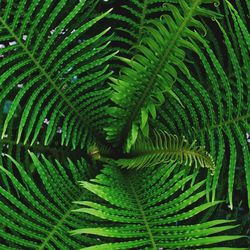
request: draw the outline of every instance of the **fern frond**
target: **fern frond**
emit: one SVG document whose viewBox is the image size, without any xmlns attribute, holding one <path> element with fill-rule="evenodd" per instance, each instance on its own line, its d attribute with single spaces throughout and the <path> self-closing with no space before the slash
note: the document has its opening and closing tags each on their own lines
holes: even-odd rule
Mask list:
<svg viewBox="0 0 250 250">
<path fill-rule="evenodd" d="M 20 104 L 23 108 L 16 140 L 33 145 L 41 132 L 41 128 L 45 119 L 49 119 L 50 124 L 47 128 L 44 143 L 49 144 L 55 135 L 58 127 L 63 127 L 62 139 L 61 144 L 76 148 L 80 143 L 81 137 L 76 138 L 76 134 L 83 135 L 88 130 L 101 134 L 105 113 L 106 103 L 109 97 L 108 90 L 104 90 L 103 83 L 111 74 L 107 72 L 108 66 L 108 61 L 112 56 L 105 51 L 109 43 L 106 34 L 109 28 L 94 36 L 89 36 L 89 32 L 93 26 L 107 15 L 110 11 L 99 15 L 89 20 L 83 18 L 81 13 L 85 8 L 85 1 L 70 5 L 64 0 L 60 0 L 55 3 L 46 1 L 23 1 L 19 4 L 12 4 L 13 1 L 2 4 L 0 14 L 0 29 L 1 43 L 5 46 L 1 50 L 2 59 L 0 65 L 0 84 L 1 88 L 0 99 L 2 101 L 9 97 L 13 102 L 4 123 L 2 134 L 3 138 L 14 115 Z M 87 13 L 90 7 L 87 3 Z M 19 84 L 22 88 L 16 88 Z M 34 21 L 29 22 L 30 18 Z"/>
<path fill-rule="evenodd" d="M 18 195 L 5 189 L 1 184 L 0 189 L 0 231 L 1 249 L 29 249 L 76 249 L 83 245 L 88 246 L 96 243 L 97 241 L 88 237 L 73 237 L 68 234 L 68 231 L 87 223 L 88 219 L 84 220 L 75 214 L 70 213 L 76 206 L 71 202 L 76 199 L 81 199 L 89 195 L 75 186 L 75 182 L 84 176 L 88 177 L 87 163 L 82 159 L 76 164 L 69 160 L 67 166 L 62 166 L 58 161 L 54 165 L 43 156 L 40 162 L 34 153 L 30 153 L 33 162 L 37 176 L 33 179 L 16 160 L 8 156 L 15 166 L 15 172 L 18 173 L 19 178 L 1 166 L 0 171 L 4 173 L 18 192 Z"/>
<path fill-rule="evenodd" d="M 248 25 L 250 1 L 226 0 L 219 6 L 220 0 L 129 0 L 120 8 L 121 3 L 111 0 L 104 4 L 100 1 L 40 0 L 0 1 L 0 221 L 0 250 L 34 249 L 63 250 L 80 249 L 183 249 L 215 249 L 219 250 L 248 248 L 237 248 L 238 239 L 242 240 L 239 245 L 245 245 L 240 235 L 231 235 L 236 226 L 233 220 L 224 220 L 225 216 L 244 220 L 238 232 L 243 235 L 249 219 L 241 218 L 239 211 L 246 213 L 245 194 L 250 208 L 250 145 L 247 137 L 250 133 L 250 37 Z M 226 200 L 226 206 L 232 209 L 236 199 L 233 195 L 235 189 L 242 191 L 241 200 L 234 213 L 220 214 L 225 211 L 221 205 L 215 215 L 216 206 Z M 205 171 L 199 171 L 190 167 L 183 168 L 185 164 L 197 167 L 207 167 L 215 174 L 203 180 Z M 111 13 L 107 5 L 113 5 L 115 12 Z M 115 34 L 109 30 L 112 25 L 116 26 Z M 117 48 L 121 51 L 120 57 L 115 57 Z M 112 76 L 122 67 L 120 75 Z M 211 9 L 214 2 L 216 13 Z M 225 15 L 223 20 L 216 18 Z M 208 32 L 214 33 L 203 37 Z"/>
<path fill-rule="evenodd" d="M 189 144 L 185 137 L 180 139 L 175 135 L 170 134 L 164 131 L 155 131 L 153 139 L 143 137 L 139 137 L 136 143 L 132 148 L 130 153 L 126 155 L 125 159 L 120 159 L 116 161 L 119 166 L 127 168 L 138 168 L 151 167 L 158 164 L 165 163 L 171 161 L 190 166 L 193 164 L 196 168 L 199 167 L 205 167 L 211 170 L 213 174 L 215 169 L 215 165 L 213 160 L 209 153 L 205 151 L 205 147 L 197 146 L 196 144 L 196 140 Z"/>
<path fill-rule="evenodd" d="M 140 1 L 138 0 L 133 0 L 121 6 L 121 10 L 114 11 L 108 18 L 112 19 L 112 21 L 115 21 L 114 32 L 115 30 L 115 35 L 112 39 L 112 41 L 120 45 L 116 47 L 123 55 L 130 56 L 134 54 L 133 49 L 136 49 L 136 47 L 141 41 L 143 36 L 146 32 L 145 27 L 149 25 L 150 21 L 157 19 L 162 15 L 166 14 L 167 8 L 164 8 L 163 4 L 168 2 L 169 3 L 175 3 L 178 1 L 155 0 L 157 1 L 147 0 Z"/>
<path fill-rule="evenodd" d="M 11 138 L 15 131 L 15 120 L 13 119 L 7 131 L 5 138 L 1 139 L 0 140 L 0 165 L 2 166 L 4 165 L 8 170 L 12 172 L 12 162 L 3 155 L 7 154 L 11 155 L 15 158 L 19 160 L 21 155 L 25 160 L 28 164 L 27 157 L 27 153 L 24 149 L 23 151 L 20 145 L 16 146 L 14 141 Z M 7 100 L 1 105 L 0 106 L 0 131 L 2 131 L 4 117 L 8 111 L 11 101 Z M 1 176 L 0 180 L 3 186 L 4 186 L 9 190 L 10 190 L 10 186 L 7 177 L 6 179 L 6 175 L 1 172 L 0 176 Z"/>
<path fill-rule="evenodd" d="M 34 165 L 31 160 L 28 151 L 31 151 L 36 154 L 39 158 L 41 154 L 45 154 L 47 158 L 51 158 L 60 160 L 60 162 L 68 164 L 67 159 L 69 157 L 73 160 L 78 159 L 80 150 L 79 149 L 73 150 L 69 147 L 62 146 L 58 146 L 58 142 L 60 141 L 60 137 L 59 130 L 55 126 L 57 136 L 53 142 L 49 145 L 43 145 L 44 137 L 43 131 L 44 132 L 47 124 L 43 124 L 42 132 L 37 139 L 36 143 L 32 145 L 29 143 L 18 142 L 15 140 L 19 124 L 18 123 L 20 119 L 20 113 L 21 107 L 14 113 L 14 117 L 10 121 L 10 122 L 3 139 L 0 139 L 0 165 L 3 166 L 7 170 L 12 173 L 14 172 L 15 166 L 11 160 L 4 155 L 10 155 L 14 159 L 24 166 L 26 172 L 32 176 L 34 169 Z M 4 121 L 8 113 L 12 103 L 10 100 L 6 100 L 0 107 L 0 132 L 3 128 Z M 12 189 L 9 180 L 3 172 L 0 172 L 0 183 L 9 191 Z M 84 139 L 84 133 L 81 138 L 82 145 L 86 147 L 89 141 Z M 14 186 L 13 189 L 17 189 Z M 17 194 L 19 192 L 16 190 Z M 81 154 L 83 156 L 85 155 Z"/>
<path fill-rule="evenodd" d="M 227 0 L 231 17 L 232 28 L 237 39 L 237 48 L 235 48 L 233 43 L 224 27 L 218 25 L 221 31 L 224 39 L 227 53 L 222 56 L 227 59 L 228 68 L 233 69 L 230 72 L 222 66 L 210 46 L 204 44 L 205 50 L 198 53 L 208 77 L 208 79 L 201 78 L 199 81 L 193 77 L 189 78 L 192 86 L 184 81 L 179 81 L 180 85 L 176 88 L 176 92 L 182 101 L 184 108 L 180 106 L 177 102 L 171 100 L 167 103 L 165 108 L 160 112 L 162 119 L 162 124 L 159 128 L 172 132 L 183 134 L 190 138 L 198 138 L 200 144 L 205 145 L 215 160 L 216 170 L 213 178 L 208 178 L 208 189 L 212 188 L 212 200 L 216 199 L 216 188 L 220 178 L 227 178 L 229 206 L 233 209 L 233 195 L 235 184 L 235 179 L 239 171 L 245 173 L 245 180 L 241 180 L 248 193 L 248 207 L 250 207 L 250 156 L 249 147 L 246 136 L 250 129 L 249 125 L 250 119 L 250 69 L 250 59 L 249 32 L 237 12 Z M 222 169 L 225 174 L 221 177 Z"/>
<path fill-rule="evenodd" d="M 147 27 L 148 35 L 142 41 L 138 47 L 139 53 L 135 55 L 132 59 L 119 58 L 124 62 L 130 66 L 122 68 L 119 78 L 111 78 L 112 82 L 113 93 L 111 99 L 115 105 L 109 109 L 112 119 L 110 125 L 105 129 L 107 133 L 107 139 L 120 145 L 125 146 L 125 151 L 128 151 L 135 141 L 140 129 L 146 137 L 148 134 L 148 120 L 150 115 L 154 120 L 156 117 L 156 109 L 163 104 L 165 99 L 164 94 L 167 93 L 169 98 L 179 99 L 173 91 L 172 87 L 177 78 L 178 71 L 182 72 L 186 75 L 190 75 L 189 70 L 184 62 L 185 54 L 185 49 L 196 51 L 200 48 L 191 39 L 197 41 L 203 41 L 202 37 L 192 29 L 204 30 L 204 26 L 195 17 L 198 15 L 211 15 L 210 11 L 206 10 L 201 7 L 202 1 L 197 0 L 190 3 L 186 1 L 180 1 L 180 9 L 173 5 L 169 4 L 167 5 L 173 16 L 165 16 L 159 21 L 155 20 L 151 21 L 151 26 Z M 207 3 L 212 1 L 204 1 Z"/>
<path fill-rule="evenodd" d="M 198 247 L 223 242 L 240 238 L 240 236 L 220 236 L 219 234 L 224 231 L 236 227 L 233 225 L 229 225 L 226 220 L 215 220 L 200 224 L 182 224 L 182 222 L 221 202 L 212 202 L 200 205 L 196 203 L 207 193 L 202 188 L 204 181 L 198 183 L 181 193 L 182 184 L 190 182 L 192 175 L 186 176 L 184 170 L 172 175 L 177 164 L 169 163 L 166 173 L 165 167 L 148 169 L 144 171 L 130 172 L 123 172 L 116 167 L 106 166 L 101 174 L 91 182 L 80 182 L 81 186 L 90 191 L 102 199 L 102 202 L 98 203 L 91 201 L 80 201 L 76 203 L 84 207 L 74 210 L 79 213 L 93 215 L 101 219 L 104 223 L 94 227 L 86 227 L 81 229 L 73 230 L 73 234 L 91 234 L 107 239 L 108 243 L 91 246 L 83 249 L 157 249 L 161 248 L 174 249 L 178 248 L 185 249 L 189 249 L 193 246 Z M 104 224 L 112 222 L 110 226 Z M 110 240 L 115 238 L 115 243 Z"/>
</svg>

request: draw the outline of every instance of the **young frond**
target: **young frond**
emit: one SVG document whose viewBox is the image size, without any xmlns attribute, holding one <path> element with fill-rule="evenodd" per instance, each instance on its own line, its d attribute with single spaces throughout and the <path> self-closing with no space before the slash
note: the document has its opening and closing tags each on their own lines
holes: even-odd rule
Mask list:
<svg viewBox="0 0 250 250">
<path fill-rule="evenodd" d="M 220 233 L 230 229 L 235 228 L 235 225 L 229 225 L 230 221 L 222 220 L 214 220 L 199 224 L 187 223 L 182 222 L 186 220 L 198 215 L 207 209 L 221 202 L 211 202 L 203 204 L 199 204 L 199 200 L 203 198 L 206 193 L 203 187 L 204 181 L 198 183 L 186 189 L 185 192 L 180 192 L 183 185 L 192 179 L 192 175 L 186 176 L 185 169 L 173 175 L 176 164 L 170 163 L 166 171 L 166 167 L 158 168 L 159 167 L 133 172 L 129 171 L 123 172 L 118 167 L 106 166 L 103 170 L 103 172 L 90 182 L 80 182 L 81 186 L 102 199 L 99 203 L 89 200 L 75 202 L 83 207 L 75 210 L 78 214 L 83 214 L 93 215 L 103 221 L 94 227 L 85 227 L 72 231 L 73 235 L 83 234 L 90 235 L 94 235 L 100 239 L 104 238 L 108 243 L 91 246 L 83 249 L 89 250 L 108 249 L 150 249 L 157 250 L 162 248 L 167 249 L 190 249 L 190 247 L 200 247 L 237 239 L 241 236 L 224 235 Z M 223 249 L 218 246 L 216 249 Z"/>
<path fill-rule="evenodd" d="M 201 167 L 210 169 L 213 173 L 215 169 L 215 165 L 213 160 L 209 153 L 205 151 L 205 147 L 197 146 L 196 144 L 196 140 L 190 144 L 185 137 L 179 138 L 175 135 L 170 134 L 164 131 L 154 131 L 154 139 L 147 138 L 140 136 L 135 144 L 132 148 L 130 153 L 126 155 L 125 159 L 120 159 L 116 161 L 118 165 L 124 168 L 142 168 L 151 167 L 155 165 L 162 165 L 162 163 L 167 163 L 171 161 L 190 166 L 193 165 L 196 167 Z"/>
<path fill-rule="evenodd" d="M 70 5 L 65 0 L 55 1 L 22 1 L 16 4 L 11 1 L 1 3 L 0 18 L 1 51 L 0 74 L 0 86 L 2 90 L 0 94 L 0 102 L 10 98 L 12 103 L 4 123 L 1 136 L 3 139 L 15 113 L 21 104 L 21 113 L 16 140 L 33 145 L 41 132 L 44 121 L 47 117 L 49 121 L 44 140 L 45 145 L 49 144 L 55 135 L 58 127 L 63 127 L 61 145 L 70 145 L 75 149 L 77 145 L 81 146 L 81 139 L 87 130 L 102 134 L 102 129 L 105 118 L 106 103 L 109 98 L 109 93 L 103 88 L 103 83 L 111 74 L 107 72 L 109 59 L 114 55 L 107 54 L 106 49 L 109 43 L 106 34 L 109 28 L 93 36 L 88 34 L 95 24 L 104 18 L 110 11 L 94 17 L 89 20 L 82 17 L 82 13 L 85 9 L 85 1 L 80 1 L 76 4 Z M 89 4 L 86 4 L 86 12 L 89 12 Z"/>
<path fill-rule="evenodd" d="M 152 119 L 156 118 L 156 109 L 163 104 L 165 100 L 165 94 L 170 98 L 176 99 L 180 102 L 179 98 L 174 92 L 172 87 L 178 76 L 178 70 L 189 76 L 190 74 L 185 62 L 185 50 L 198 51 L 199 47 L 194 41 L 203 41 L 203 38 L 193 29 L 206 31 L 202 23 L 196 19 L 196 15 L 211 15 L 211 11 L 207 10 L 201 6 L 203 2 L 215 2 L 213 1 L 204 1 L 196 0 L 191 2 L 182 0 L 179 7 L 171 4 L 166 4 L 172 15 L 165 15 L 159 20 L 152 20 L 149 25 L 145 28 L 148 32 L 141 42 L 138 46 L 138 53 L 132 59 L 124 58 L 119 58 L 129 66 L 123 67 L 119 78 L 110 78 L 113 84 L 110 84 L 113 89 L 113 93 L 111 99 L 115 105 L 109 109 L 110 115 L 114 118 L 110 120 L 110 125 L 105 129 L 107 133 L 107 139 L 120 145 L 124 146 L 127 153 L 136 140 L 139 130 L 147 137 L 149 129 L 148 124 L 149 115 Z"/>
<path fill-rule="evenodd" d="M 65 250 L 72 249 L 76 249 L 84 245 L 86 246 L 98 243 L 89 237 L 73 237 L 69 235 L 68 231 L 88 224 L 88 219 L 83 219 L 70 211 L 76 207 L 72 202 L 77 199 L 83 199 L 84 196 L 88 196 L 87 192 L 82 192 L 82 190 L 75 185 L 76 181 L 88 176 L 87 164 L 83 159 L 76 164 L 69 160 L 67 166 L 62 166 L 58 161 L 54 165 L 43 156 L 43 160 L 39 161 L 35 154 L 30 153 L 37 175 L 36 179 L 32 179 L 28 173 L 24 169 L 24 167 L 11 157 L 7 156 L 15 166 L 15 171 L 20 177 L 17 179 L 14 174 L 5 169 L 4 167 L 0 166 L 1 175 L 5 174 L 12 185 L 16 188 L 17 193 L 9 191 L 1 185 L 0 188 L 0 228 L 1 249 L 60 249 Z"/>
</svg>

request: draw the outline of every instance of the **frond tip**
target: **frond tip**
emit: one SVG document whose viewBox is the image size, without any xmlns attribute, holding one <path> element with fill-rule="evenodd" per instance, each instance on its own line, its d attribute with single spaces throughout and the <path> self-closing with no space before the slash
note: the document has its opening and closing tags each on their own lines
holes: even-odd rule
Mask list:
<svg viewBox="0 0 250 250">
<path fill-rule="evenodd" d="M 160 163 L 164 163 L 172 161 L 191 166 L 192 164 L 196 167 L 205 167 L 211 170 L 212 175 L 215 169 L 215 164 L 212 157 L 205 149 L 205 147 L 196 145 L 196 139 L 190 144 L 186 138 L 179 139 L 176 135 L 170 134 L 165 131 L 154 131 L 154 140 L 144 137 L 139 137 L 138 140 L 127 157 L 123 159 L 120 159 L 116 162 L 122 167 L 131 168 L 135 168 L 150 167 Z"/>
</svg>

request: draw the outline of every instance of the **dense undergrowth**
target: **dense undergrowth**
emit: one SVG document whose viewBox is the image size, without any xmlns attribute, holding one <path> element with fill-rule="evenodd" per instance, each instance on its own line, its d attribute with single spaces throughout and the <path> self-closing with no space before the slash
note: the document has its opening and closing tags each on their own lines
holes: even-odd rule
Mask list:
<svg viewBox="0 0 250 250">
<path fill-rule="evenodd" d="M 250 124 L 250 40 L 249 27 L 250 3 L 246 0 L 153 0 L 103 1 L 35 0 L 7 1 L 0 1 L 0 151 L 0 250 L 11 249 L 172 249 L 249 249 L 250 241 Z"/>
</svg>

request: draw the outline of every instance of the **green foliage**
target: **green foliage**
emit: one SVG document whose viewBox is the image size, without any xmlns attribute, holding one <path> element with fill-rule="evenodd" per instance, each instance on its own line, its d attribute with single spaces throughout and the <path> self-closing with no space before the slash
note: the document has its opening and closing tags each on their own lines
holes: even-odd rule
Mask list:
<svg viewBox="0 0 250 250">
<path fill-rule="evenodd" d="M 61 144 L 67 146 L 70 142 L 75 149 L 78 144 L 82 148 L 85 142 L 80 140 L 79 134 L 85 133 L 86 127 L 101 134 L 103 123 L 108 93 L 102 86 L 103 81 L 111 74 L 107 72 L 107 61 L 113 56 L 104 52 L 109 43 L 104 36 L 108 29 L 90 37 L 82 36 L 97 22 L 104 18 L 111 11 L 107 12 L 74 27 L 72 24 L 80 17 L 80 11 L 84 11 L 85 1 L 80 1 L 76 6 L 68 5 L 66 0 L 58 1 L 54 10 L 53 3 L 33 1 L 26 12 L 26 0 L 15 6 L 11 0 L 1 10 L 0 24 L 1 42 L 5 44 L 13 40 L 16 44 L 2 48 L 1 53 L 6 59 L 1 61 L 1 90 L 0 100 L 4 100 L 7 96 L 12 96 L 15 92 L 15 97 L 4 123 L 2 134 L 3 138 L 18 106 L 23 99 L 28 99 L 18 123 L 17 144 L 20 140 L 33 145 L 39 135 L 43 123 L 46 117 L 50 115 L 50 122 L 45 134 L 44 142 L 45 146 L 52 140 L 56 132 L 56 128 L 60 122 L 63 130 Z M 16 88 L 18 84 L 24 84 L 23 88 L 17 92 Z M 76 82 L 72 81 L 73 76 L 79 78 Z M 28 21 L 36 16 L 34 22 Z M 78 43 L 83 37 L 86 41 Z"/>
<path fill-rule="evenodd" d="M 87 178 L 89 175 L 86 161 L 82 159 L 75 164 L 69 160 L 67 165 L 63 166 L 57 161 L 53 164 L 43 156 L 40 162 L 34 153 L 30 153 L 35 168 L 36 178 L 32 179 L 18 162 L 9 156 L 8 157 L 14 164 L 19 175 L 18 180 L 13 174 L 2 167 L 0 171 L 6 173 L 6 176 L 11 180 L 11 184 L 17 189 L 18 193 L 10 192 L 0 186 L 1 199 L 0 204 L 0 227 L 1 249 L 67 249 L 78 248 L 84 245 L 96 244 L 96 240 L 86 237 L 71 237 L 68 233 L 68 231 L 83 225 L 82 220 L 82 216 L 75 216 L 71 211 L 75 206 L 72 201 L 88 197 L 87 193 L 83 191 L 74 183 L 80 179 Z M 89 226 L 87 217 L 84 223 Z M 67 178 L 72 175 L 71 179 Z"/>
<path fill-rule="evenodd" d="M 110 126 L 106 128 L 107 134 L 107 139 L 116 142 L 118 141 L 118 145 L 125 145 L 125 151 L 129 151 L 136 140 L 139 129 L 147 136 L 149 129 L 148 125 L 149 113 L 152 119 L 156 119 L 156 109 L 163 104 L 165 100 L 164 93 L 169 94 L 168 98 L 172 97 L 180 101 L 172 89 L 173 85 L 177 78 L 179 70 L 189 77 L 190 73 L 184 61 L 185 57 L 185 49 L 197 51 L 199 47 L 193 41 L 203 41 L 202 37 L 192 29 L 204 30 L 205 28 L 200 21 L 194 18 L 198 15 L 210 16 L 211 12 L 201 7 L 202 1 L 197 0 L 189 4 L 185 1 L 180 1 L 180 11 L 176 6 L 169 4 L 167 6 L 173 17 L 166 15 L 160 20 L 152 20 L 149 27 L 145 27 L 148 32 L 146 37 L 142 39 L 138 49 L 139 53 L 135 55 L 132 59 L 119 58 L 130 67 L 123 67 L 119 78 L 111 78 L 112 82 L 111 86 L 114 91 L 111 98 L 116 106 L 108 110 L 113 118 Z M 208 3 L 215 1 L 206 1 Z"/>
<path fill-rule="evenodd" d="M 122 167 L 131 168 L 137 168 L 150 167 L 160 163 L 172 161 L 176 161 L 182 164 L 191 166 L 193 165 L 196 167 L 205 167 L 209 168 L 212 172 L 212 174 L 215 169 L 215 165 L 211 156 L 205 151 L 204 147 L 196 146 L 196 140 L 190 144 L 188 142 L 184 136 L 181 140 L 175 135 L 169 134 L 165 131 L 154 131 L 154 139 L 153 141 L 149 138 L 140 137 L 132 148 L 130 154 L 126 155 L 126 158 L 117 160 L 117 164 Z"/>
<path fill-rule="evenodd" d="M 250 148 L 246 136 L 250 131 L 250 36 L 248 28 L 250 12 L 249 1 L 187 0 L 130 0 L 121 6 L 119 2 L 109 4 L 102 1 L 71 0 L 11 1 L 2 0 L 0 4 L 0 159 L 0 249 L 169 249 L 248 249 L 246 235 L 247 211 L 250 207 Z M 241 208 L 246 219 L 225 215 L 222 207 L 224 203 L 237 215 Z M 231 218 L 236 218 L 241 225 L 240 230 Z"/>
<path fill-rule="evenodd" d="M 250 110 L 249 102 L 250 92 L 250 86 L 249 81 L 250 77 L 249 38 L 249 32 L 234 8 L 228 2 L 233 22 L 232 28 L 237 44 L 229 38 L 223 27 L 219 24 L 219 28 L 222 32 L 228 54 L 227 66 L 221 64 L 209 45 L 204 44 L 204 50 L 199 50 L 199 56 L 204 68 L 199 68 L 199 75 L 204 75 L 208 78 L 195 79 L 193 76 L 189 79 L 191 86 L 185 80 L 179 79 L 179 85 L 176 91 L 177 94 L 182 101 L 182 106 L 176 102 L 169 100 L 159 113 L 162 115 L 161 123 L 158 128 L 185 135 L 189 138 L 197 138 L 199 143 L 205 146 L 215 160 L 216 170 L 213 178 L 208 178 L 208 186 L 213 188 L 212 196 L 212 200 L 215 200 L 216 190 L 223 168 L 226 168 L 226 174 L 228 185 L 228 195 L 230 207 L 233 208 L 233 197 L 234 181 L 236 173 L 236 167 L 245 171 L 245 186 L 248 191 L 248 207 L 250 204 L 250 161 L 250 153 L 247 141 L 245 135 L 249 132 Z M 229 67 L 230 72 L 226 71 Z M 168 119 L 171 115 L 172 120 Z"/>
<path fill-rule="evenodd" d="M 217 220 L 199 224 L 186 224 L 181 226 L 177 225 L 182 221 L 191 218 L 212 206 L 216 205 L 221 202 L 213 202 L 202 204 L 195 204 L 207 194 L 203 187 L 205 182 L 199 182 L 186 190 L 181 192 L 182 187 L 192 179 L 192 175 L 186 176 L 185 169 L 173 174 L 176 164 L 170 163 L 167 169 L 164 167 L 150 168 L 145 171 L 131 172 L 122 172 L 115 166 L 106 166 L 100 175 L 90 182 L 80 182 L 81 186 L 90 191 L 104 200 L 101 204 L 88 200 L 76 203 L 85 206 L 74 211 L 81 213 L 93 215 L 102 219 L 103 223 L 97 226 L 74 230 L 72 235 L 79 234 L 96 235 L 101 237 L 117 238 L 117 241 L 89 247 L 83 249 L 152 249 L 156 250 L 160 248 L 175 249 L 179 247 L 182 249 L 188 249 L 193 246 L 197 247 L 209 245 L 215 243 L 236 239 L 242 236 L 219 236 L 215 234 L 234 228 L 234 225 L 228 225 L 229 221 L 221 220 Z M 113 223 L 105 226 L 107 220 Z"/>
<path fill-rule="evenodd" d="M 163 4 L 167 2 L 169 3 L 178 2 L 171 0 L 168 1 L 164 0 L 145 0 L 143 1 L 133 0 L 121 6 L 121 10 L 129 14 L 124 15 L 113 13 L 108 16 L 116 22 L 120 22 L 118 26 L 114 26 L 115 31 L 115 35 L 112 40 L 122 44 L 118 48 L 120 52 L 129 56 L 133 55 L 133 51 L 140 42 L 145 33 L 145 27 L 149 25 L 150 21 L 159 19 L 160 15 L 165 14 L 167 10 Z"/>
</svg>

